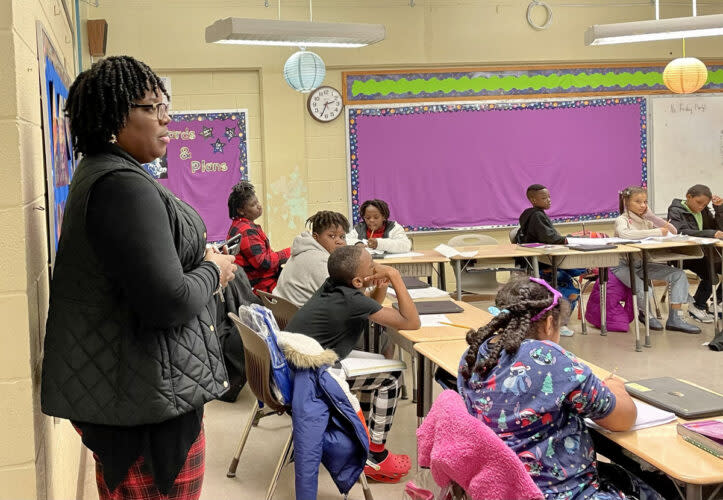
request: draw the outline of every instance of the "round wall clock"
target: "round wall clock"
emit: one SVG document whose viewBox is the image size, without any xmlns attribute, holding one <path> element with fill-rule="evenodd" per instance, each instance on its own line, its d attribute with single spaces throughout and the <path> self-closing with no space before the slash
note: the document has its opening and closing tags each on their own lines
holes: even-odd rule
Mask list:
<svg viewBox="0 0 723 500">
<path fill-rule="evenodd" d="M 312 117 L 318 121 L 323 122 L 330 122 L 337 118 L 341 113 L 343 109 L 343 103 L 341 93 L 333 87 L 327 86 L 321 86 L 310 93 L 307 102 L 307 108 Z"/>
</svg>

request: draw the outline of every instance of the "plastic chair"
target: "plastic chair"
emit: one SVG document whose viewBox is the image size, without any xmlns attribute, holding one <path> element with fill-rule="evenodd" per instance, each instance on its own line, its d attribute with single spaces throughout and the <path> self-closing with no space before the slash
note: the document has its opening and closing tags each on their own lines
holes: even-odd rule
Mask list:
<svg viewBox="0 0 723 500">
<path fill-rule="evenodd" d="M 244 349 L 248 385 L 257 399 L 252 410 L 252 414 L 244 427 L 237 449 L 227 472 L 227 477 L 235 477 L 240 456 L 248 438 L 252 425 L 257 421 L 257 414 L 260 410 L 259 401 L 272 411 L 261 416 L 286 413 L 291 409 L 276 397 L 271 386 L 271 357 L 266 342 L 257 334 L 243 323 L 236 314 L 228 313 L 229 317 L 233 322 L 240 334 Z M 266 493 L 265 500 L 271 500 L 277 485 L 280 474 L 284 466 L 293 461 L 293 429 L 285 444 Z M 365 500 L 373 500 L 366 478 L 362 472 L 359 479 L 364 491 Z"/>
<path fill-rule="evenodd" d="M 502 284 L 497 281 L 497 273 L 500 271 L 521 271 L 520 267 L 516 267 L 514 259 L 501 259 L 498 261 L 485 261 L 484 266 L 477 267 L 474 260 L 469 261 L 464 265 L 460 276 L 461 286 L 463 293 L 470 293 L 484 295 L 495 295 Z M 455 236 L 448 241 L 448 245 L 454 247 L 493 245 L 500 244 L 495 238 L 484 234 L 472 233 Z"/>
<path fill-rule="evenodd" d="M 266 307 L 271 310 L 281 330 L 284 330 L 295 313 L 298 311 L 299 307 L 285 299 L 264 291 L 256 290 L 257 295 L 261 298 L 262 304 Z"/>
</svg>

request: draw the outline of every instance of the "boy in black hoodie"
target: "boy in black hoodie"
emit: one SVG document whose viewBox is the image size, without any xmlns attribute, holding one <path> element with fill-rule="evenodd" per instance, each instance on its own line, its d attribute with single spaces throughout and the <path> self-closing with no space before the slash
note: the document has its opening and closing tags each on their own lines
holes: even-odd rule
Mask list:
<svg viewBox="0 0 723 500">
<path fill-rule="evenodd" d="M 549 190 L 541 184 L 533 184 L 527 188 L 526 195 L 532 206 L 524 211 L 519 217 L 520 227 L 517 234 L 517 243 L 567 244 L 567 239 L 558 232 L 554 227 L 551 220 L 545 211 L 550 208 L 551 203 Z M 574 283 L 574 277 L 584 273 L 585 269 L 570 269 L 566 270 L 558 270 L 557 282 L 559 290 L 571 304 L 571 311 L 575 306 L 580 292 Z M 551 267 L 540 264 L 541 275 L 548 282 L 552 282 Z M 560 328 L 560 336 L 571 336 L 575 333 L 567 325 L 567 317 Z"/>
</svg>

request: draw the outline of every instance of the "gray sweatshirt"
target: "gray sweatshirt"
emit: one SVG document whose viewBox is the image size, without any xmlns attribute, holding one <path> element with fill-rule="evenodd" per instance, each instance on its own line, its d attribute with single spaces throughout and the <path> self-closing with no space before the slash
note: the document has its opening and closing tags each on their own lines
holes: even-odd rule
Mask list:
<svg viewBox="0 0 723 500">
<path fill-rule="evenodd" d="M 329 276 L 327 265 L 329 254 L 312 236 L 309 232 L 303 232 L 294 239 L 291 249 L 291 256 L 284 266 L 273 294 L 285 299 L 299 306 L 304 305 Z"/>
</svg>

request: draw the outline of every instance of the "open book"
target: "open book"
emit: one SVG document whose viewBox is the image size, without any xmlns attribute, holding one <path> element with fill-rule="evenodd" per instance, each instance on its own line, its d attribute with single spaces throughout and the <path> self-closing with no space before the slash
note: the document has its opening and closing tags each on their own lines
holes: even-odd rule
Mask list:
<svg viewBox="0 0 723 500">
<path fill-rule="evenodd" d="M 637 399 L 632 399 L 637 409 L 637 417 L 634 425 L 628 430 L 635 431 L 651 427 L 657 426 L 678 420 L 674 413 L 659 409 Z M 585 422 L 590 427 L 605 432 L 612 432 L 600 426 L 590 419 L 586 417 Z"/>
<path fill-rule="evenodd" d="M 403 361 L 392 359 L 386 359 L 383 355 L 369 352 L 353 350 L 347 357 L 340 361 L 340 363 L 347 377 L 404 370 L 407 366 Z"/>
</svg>

